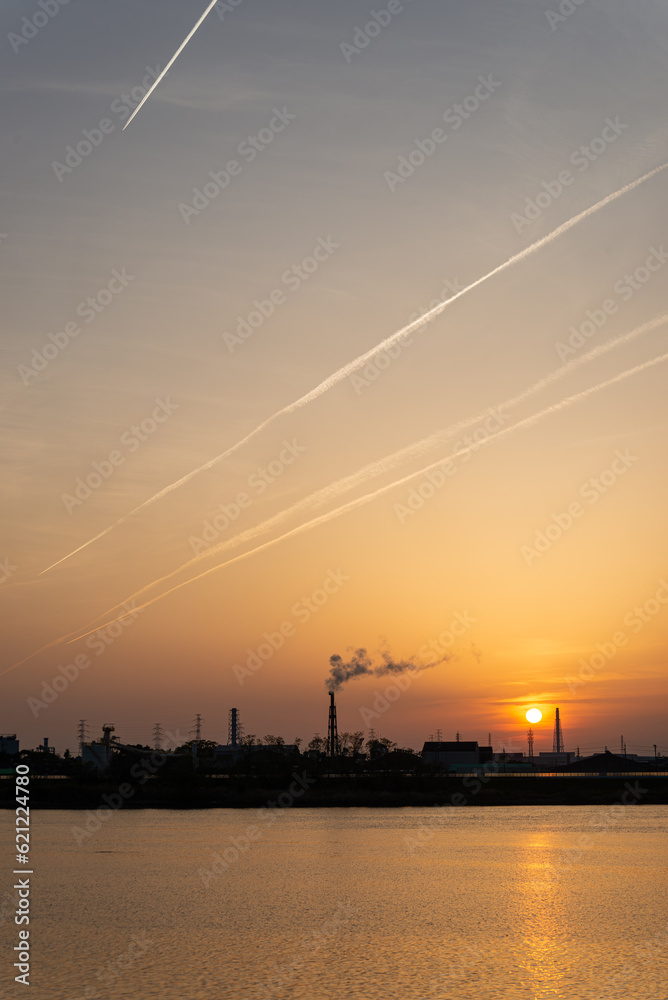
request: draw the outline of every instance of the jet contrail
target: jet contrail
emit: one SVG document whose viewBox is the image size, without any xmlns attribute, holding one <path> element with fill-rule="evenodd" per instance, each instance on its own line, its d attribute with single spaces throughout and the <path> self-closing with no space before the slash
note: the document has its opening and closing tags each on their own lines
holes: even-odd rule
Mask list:
<svg viewBox="0 0 668 1000">
<path fill-rule="evenodd" d="M 519 394 L 493 407 L 453 424 L 366 466 L 314 492 L 261 523 L 199 553 L 176 569 L 144 586 L 91 620 L 90 625 L 162 583 L 166 582 L 196 563 L 254 540 L 286 521 L 295 514 L 311 509 L 317 509 L 332 499 L 345 493 L 367 481 L 395 468 L 406 460 L 432 449 L 462 431 L 482 421 L 492 412 L 513 409 L 535 394 L 564 378 L 574 370 L 623 345 L 667 323 L 667 314 L 649 321 L 629 332 L 595 347 L 578 358 L 574 359 L 542 378 Z"/>
<path fill-rule="evenodd" d="M 128 612 L 71 638 L 74 633 L 70 632 L 52 641 L 6 669 L 0 676 L 20 666 L 40 653 L 63 642 L 76 642 L 127 617 L 131 613 L 136 613 L 154 604 L 180 589 L 228 566 L 266 550 L 289 538 L 296 536 L 335 519 L 435 469 L 441 465 L 471 451 L 471 446 L 458 450 L 419 470 L 411 473 L 294 528 L 280 536 L 208 569 L 197 575 L 176 585 Z M 569 407 L 587 397 L 668 360 L 667 352 L 648 361 L 644 362 L 594 386 L 574 394 L 490 436 L 484 441 L 476 443 L 476 448 L 535 424 L 545 417 Z"/>
<path fill-rule="evenodd" d="M 367 466 L 315 492 L 256 526 L 238 534 L 232 538 L 199 554 L 176 569 L 144 586 L 125 599 L 98 615 L 83 627 L 87 628 L 147 591 L 172 578 L 195 563 L 254 539 L 287 520 L 292 514 L 311 508 L 315 508 L 369 479 L 393 468 L 404 459 L 418 454 L 484 419 L 493 408 L 488 408 L 475 415 L 453 424 L 448 427 Z M 611 350 L 668 322 L 668 314 L 656 318 L 625 334 L 599 345 L 580 357 L 572 360 L 541 379 L 516 396 L 496 406 L 496 410 L 511 409 L 542 389 L 555 383 L 575 369 Z M 81 627 L 62 636 L 31 654 L 25 659 L 13 666 L 18 666 L 39 653 L 75 636 L 80 637 Z M 104 626 L 98 625 L 83 635 L 89 634 Z M 466 453 L 472 449 L 464 449 L 455 455 Z M 436 464 L 441 464 L 448 459 L 440 459 Z M 118 622 L 125 616 L 113 619 Z"/>
<path fill-rule="evenodd" d="M 441 303 L 381 342 L 377 345 L 340 368 L 317 385 L 313 390 L 277 411 L 236 443 L 220 454 L 161 490 L 96 535 L 53 563 L 38 575 L 43 575 L 106 535 L 136 514 L 185 484 L 198 474 L 211 468 L 237 451 L 282 416 L 292 413 L 318 398 L 364 365 L 376 355 L 425 326 L 443 312 L 449 305 L 497 275 L 525 259 L 575 226 L 668 168 L 668 162 L 627 185 L 574 217 L 547 235 Z"/>
<path fill-rule="evenodd" d="M 164 77 L 193 36 L 199 28 L 219 0 L 212 0 L 212 1 L 165 67 L 151 86 L 146 94 L 123 127 L 122 131 L 129 125 L 152 93 Z"/>
</svg>

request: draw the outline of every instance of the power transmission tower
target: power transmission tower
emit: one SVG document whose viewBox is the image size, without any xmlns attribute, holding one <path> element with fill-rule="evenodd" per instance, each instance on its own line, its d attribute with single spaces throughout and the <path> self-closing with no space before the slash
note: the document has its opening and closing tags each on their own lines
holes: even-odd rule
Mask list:
<svg viewBox="0 0 668 1000">
<path fill-rule="evenodd" d="M 88 728 L 85 720 L 81 719 L 83 720 L 79 720 L 79 724 L 77 733 L 77 737 L 79 746 L 79 755 L 83 757 L 83 746 L 86 741 Z"/>
<path fill-rule="evenodd" d="M 437 742 L 442 742 L 442 731 L 439 727 L 436 732 L 436 738 Z"/>
<path fill-rule="evenodd" d="M 201 739 L 201 731 L 203 719 L 201 714 L 197 713 L 195 721 L 195 729 L 190 731 L 195 733 L 195 739 L 196 743 L 199 743 Z"/>
<path fill-rule="evenodd" d="M 156 723 L 153 728 L 153 744 L 155 750 L 161 750 L 162 748 L 163 731 L 160 723 Z"/>
<path fill-rule="evenodd" d="M 534 735 L 533 731 L 530 727 L 527 734 L 528 744 L 528 755 L 530 760 L 534 760 Z"/>
</svg>

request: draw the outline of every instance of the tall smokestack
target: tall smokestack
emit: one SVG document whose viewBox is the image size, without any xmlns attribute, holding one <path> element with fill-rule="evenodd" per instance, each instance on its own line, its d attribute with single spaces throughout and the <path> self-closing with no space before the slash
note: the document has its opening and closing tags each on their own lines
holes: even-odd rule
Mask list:
<svg viewBox="0 0 668 1000">
<path fill-rule="evenodd" d="M 240 738 L 239 728 L 240 730 L 238 708 L 232 708 L 229 713 L 228 736 L 228 745 L 236 748 L 239 744 Z"/>
<path fill-rule="evenodd" d="M 330 690 L 330 701 L 328 723 L 327 752 L 331 758 L 339 755 L 339 747 L 336 709 L 334 692 Z"/>
<path fill-rule="evenodd" d="M 553 740 L 553 752 L 560 754 L 564 752 L 563 733 L 561 726 L 559 708 L 556 708 L 554 733 Z"/>
</svg>

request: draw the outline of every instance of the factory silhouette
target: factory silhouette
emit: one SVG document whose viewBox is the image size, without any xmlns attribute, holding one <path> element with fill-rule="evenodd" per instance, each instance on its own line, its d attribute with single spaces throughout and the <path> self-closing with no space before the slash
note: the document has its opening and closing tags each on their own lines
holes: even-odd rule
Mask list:
<svg viewBox="0 0 668 1000">
<path fill-rule="evenodd" d="M 458 731 L 454 740 L 443 740 L 441 730 L 423 742 L 421 751 L 399 747 L 388 738 L 378 737 L 372 728 L 366 737 L 362 731 L 339 734 L 335 695 L 346 681 L 358 676 L 394 674 L 422 670 L 409 661 L 394 662 L 386 653 L 382 665 L 374 667 L 364 649 L 359 649 L 347 664 L 338 656 L 330 657 L 331 671 L 327 681 L 328 695 L 327 738 L 316 735 L 302 751 L 300 740 L 288 745 L 281 737 L 267 736 L 262 740 L 244 734 L 239 708 L 229 709 L 227 743 L 219 743 L 202 739 L 202 716 L 197 714 L 191 740 L 164 731 L 159 722 L 153 727 L 153 747 L 125 742 L 115 735 L 114 723 L 104 723 L 101 738 L 88 741 L 86 720 L 80 720 L 78 732 L 79 754 L 75 759 L 66 751 L 62 759 L 57 756 L 47 737 L 35 751 L 20 751 L 16 734 L 0 734 L 0 774 L 3 765 L 26 755 L 31 757 L 44 773 L 56 774 L 65 765 L 61 772 L 70 773 L 75 764 L 84 773 L 105 775 L 114 769 L 115 761 L 139 759 L 152 750 L 161 757 L 161 765 L 168 760 L 202 773 L 217 773 L 271 770 L 306 760 L 310 767 L 330 773 L 372 770 L 424 771 L 464 776 L 482 773 L 527 774 L 603 774 L 621 771 L 633 772 L 664 771 L 668 763 L 655 746 L 651 755 L 628 754 L 622 736 L 619 753 L 613 754 L 606 746 L 603 753 L 582 755 L 579 748 L 566 750 L 559 708 L 555 709 L 553 743 L 552 750 L 534 753 L 534 730 L 528 729 L 526 752 L 509 740 L 495 749 L 489 735 L 487 744 L 462 739 Z"/>
</svg>

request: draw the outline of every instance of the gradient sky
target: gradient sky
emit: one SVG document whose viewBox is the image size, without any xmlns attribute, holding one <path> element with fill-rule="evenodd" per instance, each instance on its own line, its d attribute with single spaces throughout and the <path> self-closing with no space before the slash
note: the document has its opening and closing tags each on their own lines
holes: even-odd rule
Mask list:
<svg viewBox="0 0 668 1000">
<path fill-rule="evenodd" d="M 550 24 L 551 0 L 413 0 L 358 54 L 341 51 L 382 3 L 245 0 L 221 19 L 214 10 L 126 131 L 116 102 L 171 56 L 207 5 L 201 0 L 72 0 L 14 52 L 10 38 L 38 5 L 4 0 L 2 82 L 11 95 L 2 112 L 2 527 L 3 701 L 0 727 L 30 747 L 48 735 L 59 750 L 75 746 L 77 720 L 85 718 L 94 736 L 110 720 L 123 740 L 147 742 L 154 722 L 186 732 L 200 711 L 206 738 L 226 739 L 228 708 L 238 705 L 247 733 L 306 737 L 326 730 L 328 656 L 359 647 L 425 662 L 420 650 L 465 615 L 476 620 L 447 648 L 452 658 L 422 676 L 375 723 L 376 732 L 415 747 L 434 732 L 524 746 L 526 708 L 540 706 L 546 721 L 535 728 L 537 749 L 551 749 L 553 709 L 559 704 L 569 748 L 605 745 L 668 749 L 665 719 L 668 604 L 651 601 L 666 579 L 666 367 L 660 363 L 476 451 L 420 510 L 401 520 L 411 484 L 196 581 L 145 609 L 98 657 L 86 639 L 49 648 L 15 669 L 7 669 L 57 637 L 85 627 L 133 592 L 186 563 L 205 522 L 244 491 L 254 500 L 216 541 L 253 527 L 342 476 L 518 394 L 562 365 L 556 347 L 610 298 L 617 308 L 571 358 L 664 314 L 668 260 L 631 294 L 624 281 L 667 243 L 668 173 L 659 175 L 448 308 L 366 386 L 346 379 L 315 402 L 277 421 L 242 449 L 40 577 L 41 572 L 169 484 L 216 456 L 264 420 L 459 286 L 468 285 L 575 215 L 668 160 L 665 96 L 668 79 L 668 13 L 662 0 L 588 0 L 562 23 Z M 512 410 L 504 427 L 666 352 L 665 326 L 606 353 Z M 338 696 L 340 730 L 365 729 L 361 714 L 388 682 L 353 680 Z M 316 510 L 322 513 L 448 455 L 463 433 Z M 180 206 L 234 158 L 242 167 L 223 192 L 186 224 Z M 286 621 L 296 627 L 283 646 L 241 686 L 233 669 Z M 276 288 L 284 293 L 273 314 L 231 353 L 223 338 Z M 386 174 L 440 126 L 448 138 L 392 192 Z M 91 664 L 36 717 L 28 704 L 79 653 Z M 116 450 L 123 460 L 86 501 L 68 510 L 63 498 Z M 518 227 L 512 217 L 567 168 L 574 179 L 533 221 Z M 526 547 L 575 501 L 583 513 L 529 566 Z M 76 315 L 79 304 L 108 286 L 114 270 L 133 278 L 90 324 Z M 277 110 L 296 117 L 250 163 L 237 151 L 241 142 L 268 127 Z M 285 440 L 304 450 L 260 496 L 248 477 L 280 456 Z M 114 127 L 69 174 L 53 166 L 106 117 Z M 297 289 L 281 279 L 323 239 L 339 245 Z M 442 116 L 491 76 L 495 90 L 457 129 Z M 306 622 L 293 606 L 320 587 L 331 571 L 349 577 Z M 78 319 L 81 331 L 32 378 L 23 371 L 50 340 Z M 586 683 L 568 686 L 586 660 L 622 630 L 625 639 Z M 627 456 L 626 470 L 593 503 L 580 491 L 612 466 L 618 451 Z M 609 118 L 620 133 L 583 171 L 570 155 L 601 137 Z M 158 399 L 171 401 L 174 411 L 141 443 L 125 433 L 151 416 Z M 264 542 L 315 516 L 296 512 Z M 632 610 L 651 602 L 639 627 Z"/>
</svg>

